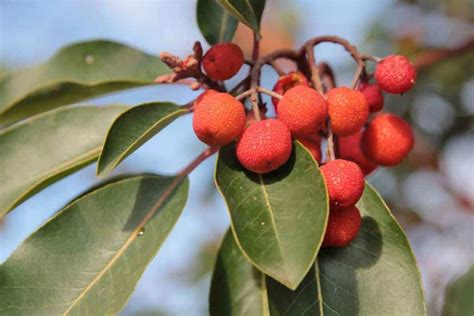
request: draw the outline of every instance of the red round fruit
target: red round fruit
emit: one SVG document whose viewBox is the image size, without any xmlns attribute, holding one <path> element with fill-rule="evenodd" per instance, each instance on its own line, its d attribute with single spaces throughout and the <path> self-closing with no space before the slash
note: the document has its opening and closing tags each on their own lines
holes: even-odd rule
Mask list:
<svg viewBox="0 0 474 316">
<path fill-rule="evenodd" d="M 242 133 L 244 129 L 246 121 L 246 116 L 243 104 L 237 100 L 231 95 L 227 93 L 221 93 L 211 90 L 203 93 L 196 101 L 194 106 L 193 127 L 195 133 L 199 139 L 210 146 L 223 146 L 238 138 Z"/>
<path fill-rule="evenodd" d="M 345 209 L 337 210 L 331 210 L 329 217 L 327 226 L 326 231 L 323 242 L 323 246 L 328 247 L 344 247 L 346 246 L 357 237 L 361 224 L 361 216 L 359 211 L 356 206 L 351 206 Z"/>
<path fill-rule="evenodd" d="M 239 140 L 236 147 L 236 154 L 239 161 L 243 167 L 253 172 L 261 174 L 267 173 L 277 169 L 283 165 L 290 157 L 292 149 L 292 144 L 291 133 L 285 124 L 275 119 L 268 119 L 261 121 L 255 122 L 247 127 Z"/>
<path fill-rule="evenodd" d="M 303 137 L 315 134 L 327 118 L 327 109 L 326 102 L 322 96 L 315 90 L 306 86 L 296 86 L 287 91 L 279 103 L 278 108 L 278 119 L 287 125 L 293 135 Z"/>
<path fill-rule="evenodd" d="M 397 94 L 403 93 L 411 89 L 415 84 L 417 73 L 416 69 L 406 56 L 399 55 L 391 55 L 386 57 L 378 63 L 375 69 L 375 77 L 380 87 L 388 93 Z"/>
<path fill-rule="evenodd" d="M 274 87 L 273 86 L 273 91 L 283 96 L 287 91 L 296 86 L 309 86 L 308 81 L 304 74 L 298 71 L 292 71 L 287 74 L 280 77 Z M 272 97 L 272 102 L 275 108 L 275 112 L 279 111 L 278 110 L 278 105 L 280 100 L 278 98 Z"/>
<path fill-rule="evenodd" d="M 317 135 L 309 137 L 307 137 L 297 138 L 298 141 L 302 143 L 305 148 L 309 150 L 315 160 L 319 163 L 321 162 L 322 153 L 321 152 L 321 138 Z"/>
<path fill-rule="evenodd" d="M 326 95 L 329 116 L 331 120 L 331 126 L 334 134 L 340 136 L 346 136 L 356 132 L 361 129 L 367 120 L 368 119 L 369 111 L 367 100 L 363 93 L 359 91 L 345 87 L 338 87 L 329 91 Z"/>
<path fill-rule="evenodd" d="M 361 170 L 357 164 L 353 162 L 341 159 L 336 159 L 327 163 L 320 168 L 326 183 L 331 206 L 338 208 L 348 207 L 352 205 L 355 205 L 362 195 L 364 188 L 364 176 Z"/>
<path fill-rule="evenodd" d="M 383 166 L 393 166 L 399 164 L 406 156 L 410 152 L 414 145 L 414 138 L 412 130 L 410 126 L 406 121 L 395 115 L 391 114 L 380 114 L 372 121 L 364 132 L 361 141 L 362 149 L 367 158 L 376 163 Z"/>
<path fill-rule="evenodd" d="M 358 87 L 358 90 L 362 92 L 364 95 L 366 97 L 370 112 L 377 112 L 381 110 L 383 108 L 384 100 L 382 93 L 382 91 L 379 86 L 378 84 L 370 84 L 365 82 L 361 82 Z"/>
<path fill-rule="evenodd" d="M 244 53 L 238 45 L 231 43 L 220 43 L 212 46 L 203 57 L 202 64 L 207 75 L 214 80 L 226 80 L 234 76 L 241 68 L 244 62 Z"/>
<path fill-rule="evenodd" d="M 362 151 L 361 146 L 361 140 L 363 131 L 361 130 L 353 134 L 345 137 L 338 137 L 338 153 L 340 158 L 351 161 L 357 164 L 361 169 L 365 176 L 367 175 L 377 168 L 377 164 L 367 159 L 367 158 Z"/>
</svg>

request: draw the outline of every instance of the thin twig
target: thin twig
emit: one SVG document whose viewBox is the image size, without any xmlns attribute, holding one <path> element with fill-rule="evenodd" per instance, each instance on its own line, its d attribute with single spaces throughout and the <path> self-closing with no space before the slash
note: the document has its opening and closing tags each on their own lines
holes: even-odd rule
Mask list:
<svg viewBox="0 0 474 316">
<path fill-rule="evenodd" d="M 235 97 L 238 100 L 240 100 L 245 98 L 249 96 L 253 93 L 252 89 L 248 89 L 250 90 L 247 90 L 243 92 Z"/>
<path fill-rule="evenodd" d="M 309 45 L 305 47 L 306 51 L 306 52 L 311 73 L 311 80 L 315 88 L 318 92 L 322 94 L 324 93 L 322 84 L 318 68 L 316 65 L 316 62 L 314 52 L 314 47 L 313 45 Z"/>
<path fill-rule="evenodd" d="M 278 74 L 280 77 L 285 75 L 286 73 L 274 60 L 270 60 L 272 61 L 269 61 L 269 63 L 274 69 Z"/>
<path fill-rule="evenodd" d="M 244 87 L 245 90 L 245 84 L 249 84 L 250 80 L 250 76 L 248 76 L 243 79 L 233 88 L 229 92 L 229 94 L 233 94 L 237 92 L 241 87 Z"/>
<path fill-rule="evenodd" d="M 360 76 L 364 70 L 365 66 L 365 61 L 362 54 L 360 53 L 356 47 L 346 40 L 336 36 L 319 36 L 321 37 L 316 37 L 309 40 L 304 44 L 300 50 L 300 54 L 306 51 L 308 54 L 308 47 L 313 47 L 321 43 L 328 42 L 338 44 L 342 46 L 349 52 L 351 56 L 357 64 L 357 68 L 354 77 L 352 81 L 352 85 L 354 88 L 358 81 Z M 310 57 L 310 55 L 307 56 Z"/>
<path fill-rule="evenodd" d="M 283 98 L 283 95 L 280 94 L 265 88 L 257 85 L 256 90 L 260 92 L 268 95 L 272 97 L 276 98 L 280 100 Z"/>
<path fill-rule="evenodd" d="M 323 62 L 322 62 L 318 64 L 318 66 L 319 72 L 322 78 L 323 82 L 324 85 L 326 89 L 325 91 L 328 91 L 336 87 L 336 81 L 334 73 L 331 67 L 327 63 Z"/>
<path fill-rule="evenodd" d="M 329 162 L 335 160 L 334 142 L 334 138 L 331 125 L 330 119 L 328 117 L 327 124 L 327 155 L 326 162 Z"/>
<path fill-rule="evenodd" d="M 434 49 L 423 52 L 416 56 L 414 60 L 413 65 L 418 69 L 423 69 L 432 66 L 432 65 L 449 58 L 457 56 L 463 54 L 467 52 L 474 52 L 474 37 L 468 40 L 467 42 L 460 46 L 452 49 Z"/>
<path fill-rule="evenodd" d="M 198 156 L 187 166 L 180 172 L 176 176 L 162 195 L 146 214 L 132 234 L 132 236 L 137 236 L 142 231 L 145 226 L 153 217 L 157 211 L 174 191 L 191 172 L 201 163 L 206 159 L 211 156 L 218 151 L 219 147 L 210 147 L 205 150 Z"/>
</svg>

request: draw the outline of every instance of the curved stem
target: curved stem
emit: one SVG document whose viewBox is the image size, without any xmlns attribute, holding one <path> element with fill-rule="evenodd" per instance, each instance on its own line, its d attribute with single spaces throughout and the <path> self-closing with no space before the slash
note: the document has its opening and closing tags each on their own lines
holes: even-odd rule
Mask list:
<svg viewBox="0 0 474 316">
<path fill-rule="evenodd" d="M 334 136 L 332 130 L 330 119 L 328 117 L 327 124 L 328 135 L 327 138 L 327 155 L 326 162 L 331 162 L 329 161 L 335 160 L 334 141 Z"/>
<path fill-rule="evenodd" d="M 307 41 L 300 50 L 300 54 L 304 52 L 308 52 L 308 47 L 313 47 L 321 43 L 328 42 L 338 44 L 342 46 L 349 52 L 351 56 L 357 64 L 357 68 L 355 73 L 351 84 L 354 89 L 360 77 L 364 70 L 365 66 L 365 61 L 364 56 L 360 53 L 356 47 L 346 40 L 336 36 L 319 36 L 321 37 L 316 37 Z"/>
<path fill-rule="evenodd" d="M 310 68 L 311 74 L 311 80 L 315 88 L 320 94 L 324 93 L 322 84 L 318 68 L 316 64 L 316 62 L 314 52 L 314 46 L 310 45 L 309 45 L 305 47 L 306 53 L 308 57 L 308 63 Z"/>
</svg>

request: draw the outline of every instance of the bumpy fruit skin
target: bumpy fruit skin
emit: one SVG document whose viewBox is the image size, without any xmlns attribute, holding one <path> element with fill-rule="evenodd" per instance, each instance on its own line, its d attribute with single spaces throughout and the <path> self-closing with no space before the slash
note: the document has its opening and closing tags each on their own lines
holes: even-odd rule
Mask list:
<svg viewBox="0 0 474 316">
<path fill-rule="evenodd" d="M 279 103 L 277 116 L 279 120 L 286 124 L 295 138 L 296 137 L 305 137 L 316 133 L 323 123 L 324 123 L 327 116 L 327 107 L 326 102 L 322 96 L 315 90 L 306 86 L 296 86 L 287 91 Z"/>
<path fill-rule="evenodd" d="M 298 71 L 292 71 L 285 75 L 280 77 L 277 82 L 273 88 L 273 91 L 283 96 L 287 91 L 296 86 L 309 86 L 308 81 L 304 74 Z M 272 97 L 272 102 L 275 108 L 275 112 L 279 111 L 278 110 L 278 105 L 280 100 L 278 98 Z"/>
<path fill-rule="evenodd" d="M 226 93 L 221 93 L 209 90 L 200 96 L 194 105 L 193 126 L 195 133 L 199 139 L 210 146 L 223 146 L 238 138 L 243 132 L 246 122 L 246 116 L 244 106 L 230 94 Z"/>
<path fill-rule="evenodd" d="M 391 114 L 380 114 L 372 121 L 364 132 L 361 141 L 362 149 L 367 158 L 376 163 L 383 166 L 393 166 L 399 164 L 413 148 L 414 144 L 414 138 L 412 130 L 409 124 L 398 116 Z"/>
<path fill-rule="evenodd" d="M 381 110 L 383 108 L 384 100 L 383 96 L 382 91 L 378 84 L 370 84 L 365 82 L 361 82 L 358 87 L 358 90 L 362 92 L 364 95 L 366 97 L 370 112 L 377 112 Z"/>
<path fill-rule="evenodd" d="M 331 210 L 329 217 L 328 224 L 323 242 L 323 247 L 344 247 L 346 246 L 357 237 L 361 224 L 361 216 L 359 211 L 356 206 L 351 206 L 347 208 L 340 210 Z"/>
<path fill-rule="evenodd" d="M 353 162 L 341 159 L 337 159 L 327 163 L 320 168 L 324 178 L 328 190 L 329 200 L 332 207 L 337 208 L 343 208 L 355 205 L 362 195 L 364 188 L 364 176 L 361 170 L 357 164 Z"/>
<path fill-rule="evenodd" d="M 369 111 L 367 100 L 362 92 L 344 87 L 338 87 L 329 91 L 326 95 L 329 116 L 331 120 L 331 126 L 334 134 L 340 136 L 346 136 L 354 133 L 361 129 L 367 120 L 368 119 Z"/>
<path fill-rule="evenodd" d="M 315 136 L 307 137 L 297 138 L 298 141 L 302 143 L 304 147 L 310 151 L 315 160 L 319 163 L 321 162 L 322 153 L 321 150 L 321 138 L 317 135 L 313 135 Z"/>
<path fill-rule="evenodd" d="M 236 148 L 236 154 L 239 161 L 243 167 L 253 172 L 261 174 L 267 173 L 277 169 L 283 165 L 290 157 L 292 149 L 292 144 L 291 133 L 285 124 L 275 119 L 268 119 L 263 121 L 255 122 L 247 127 L 238 142 Z"/>
<path fill-rule="evenodd" d="M 203 57 L 202 64 L 208 76 L 215 80 L 226 80 L 234 76 L 241 68 L 244 62 L 244 56 L 243 52 L 238 45 L 231 43 L 221 43 L 212 46 Z"/>
<path fill-rule="evenodd" d="M 382 89 L 388 93 L 397 94 L 403 93 L 411 89 L 415 84 L 417 73 L 416 69 L 412 64 L 407 57 L 400 55 L 389 55 L 377 64 L 375 71 L 375 78 Z"/>
<path fill-rule="evenodd" d="M 338 138 L 338 148 L 339 158 L 351 161 L 357 164 L 361 169 L 365 176 L 367 175 L 377 168 L 377 164 L 367 159 L 365 155 L 362 151 L 361 144 L 361 140 L 363 132 L 362 130 L 348 136 Z"/>
</svg>

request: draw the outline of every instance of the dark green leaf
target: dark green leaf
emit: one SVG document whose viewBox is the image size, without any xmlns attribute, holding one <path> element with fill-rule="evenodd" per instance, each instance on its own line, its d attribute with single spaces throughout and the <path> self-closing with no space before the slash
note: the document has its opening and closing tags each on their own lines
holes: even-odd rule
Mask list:
<svg viewBox="0 0 474 316">
<path fill-rule="evenodd" d="M 260 34 L 260 23 L 263 12 L 265 5 L 265 0 L 217 0 L 227 11 L 241 22 L 251 28 L 255 33 Z"/>
<path fill-rule="evenodd" d="M 474 292 L 474 265 L 467 273 L 448 286 L 446 292 L 444 305 L 443 312 L 443 316 L 470 316 L 474 315 L 474 302 L 473 298 Z"/>
<path fill-rule="evenodd" d="M 5 125 L 60 106 L 73 103 L 107 93 L 134 87 L 152 84 L 156 76 L 170 71 L 158 57 L 149 55 L 130 47 L 114 42 L 99 40 L 74 44 L 64 48 L 46 62 L 35 67 L 15 72 L 6 76 L 0 80 L 0 126 Z"/>
<path fill-rule="evenodd" d="M 226 260 L 222 258 L 230 252 L 230 243 L 223 242 L 215 269 L 211 291 L 211 310 L 231 311 L 220 315 L 239 314 L 240 309 L 233 309 L 234 304 L 244 298 L 242 303 L 268 301 L 268 307 L 271 315 L 423 315 L 426 313 L 421 281 L 414 257 L 405 235 L 378 194 L 367 185 L 364 194 L 358 205 L 363 215 L 362 227 L 357 239 L 345 248 L 322 248 L 316 262 L 294 292 L 270 277 L 266 277 L 265 282 L 257 282 L 260 276 L 240 271 L 250 271 L 252 264 L 244 260 Z M 252 315 L 268 315 L 265 306 L 260 313 Z M 246 291 L 242 284 L 247 285 L 250 290 Z M 234 254 L 237 248 L 234 243 L 233 248 Z M 267 298 L 261 298 L 266 292 Z M 235 286 L 237 276 L 239 283 Z M 235 254 L 231 258 L 239 257 Z"/>
<path fill-rule="evenodd" d="M 210 298 L 210 316 L 235 315 L 266 315 L 265 310 L 268 310 L 268 304 L 266 294 L 264 275 L 252 266 L 245 258 L 236 243 L 231 230 L 228 230 L 220 247 L 215 265 L 211 283 Z"/>
<path fill-rule="evenodd" d="M 270 310 L 276 315 L 340 315 L 425 315 L 426 313 L 421 280 L 414 256 L 410 248 L 407 238 L 381 198 L 370 186 L 366 186 L 363 196 L 358 205 L 363 217 L 361 229 L 358 237 L 346 248 L 322 248 L 318 256 L 317 263 L 296 291 L 292 292 L 273 280 L 267 278 L 267 286 L 269 298 Z"/>
<path fill-rule="evenodd" d="M 123 160 L 170 123 L 177 118 L 182 115 L 189 112 L 187 108 L 180 107 L 175 104 L 174 103 L 148 103 L 134 107 L 123 113 L 115 120 L 108 133 L 101 153 L 98 162 L 97 174 L 104 175 L 109 173 Z"/>
<path fill-rule="evenodd" d="M 95 107 L 90 106 L 84 107 L 64 108 L 42 114 L 0 132 L 0 149 L 1 153 L 0 166 L 0 178 L 5 185 L 0 186 L 0 218 L 20 203 L 41 189 L 88 164 L 92 163 L 99 155 L 108 127 L 117 116 L 127 108 L 123 106 Z"/>
<path fill-rule="evenodd" d="M 118 313 L 131 295 L 140 277 L 172 229 L 181 213 L 187 197 L 188 185 L 187 179 L 155 176 L 135 176 L 108 184 L 72 202 L 24 242 L 0 268 L 0 314 L 5 315 L 17 314 L 46 315 L 109 315 Z M 146 225 L 142 228 L 146 218 L 150 219 Z"/>
<path fill-rule="evenodd" d="M 222 6 L 217 3 L 217 0 L 198 0 L 197 5 L 197 22 L 202 33 L 208 43 L 212 45 L 221 42 L 230 42 L 234 36 L 238 23 L 238 21 L 226 10 Z"/>
<path fill-rule="evenodd" d="M 252 261 L 257 268 L 291 288 L 295 289 L 310 268 L 315 258 L 323 237 L 328 215 L 327 194 L 322 176 L 312 155 L 298 143 L 295 143 L 292 155 L 287 163 L 279 169 L 271 173 L 263 175 L 254 174 L 245 170 L 236 159 L 233 145 L 221 149 L 216 169 L 216 183 L 227 204 L 231 217 L 232 227 L 238 243 L 247 257 Z"/>
</svg>

